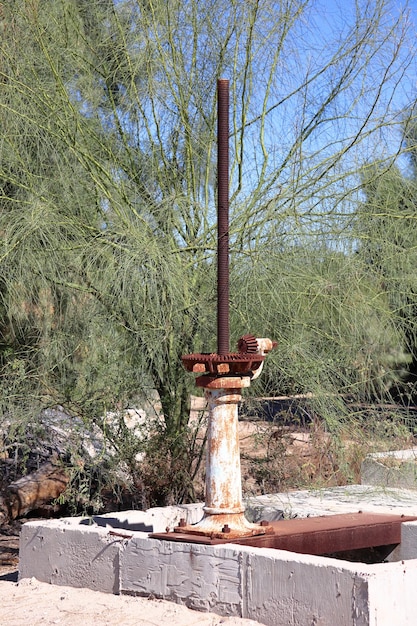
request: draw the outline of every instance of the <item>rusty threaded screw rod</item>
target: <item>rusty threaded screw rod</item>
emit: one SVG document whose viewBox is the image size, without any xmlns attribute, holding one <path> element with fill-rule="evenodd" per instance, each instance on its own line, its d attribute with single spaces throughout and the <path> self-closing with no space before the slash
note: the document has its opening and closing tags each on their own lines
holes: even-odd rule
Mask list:
<svg viewBox="0 0 417 626">
<path fill-rule="evenodd" d="M 229 354 L 229 80 L 220 78 L 217 82 L 218 108 L 218 145 L 217 160 L 218 182 L 217 214 L 218 226 L 217 269 L 217 350 L 219 355 Z"/>
<path fill-rule="evenodd" d="M 217 83 L 217 129 L 218 133 L 217 170 L 217 220 L 218 228 L 217 257 L 217 354 L 192 354 L 181 357 L 187 371 L 203 374 L 197 378 L 197 386 L 205 389 L 209 413 L 207 433 L 207 450 L 204 515 L 201 521 L 193 525 L 188 525 L 181 521 L 175 532 L 184 531 L 212 538 L 243 537 L 266 533 L 260 525 L 250 523 L 244 516 L 245 507 L 242 500 L 242 485 L 239 447 L 238 406 L 242 397 L 242 390 L 250 386 L 251 380 L 261 371 L 265 354 L 274 347 L 269 339 L 245 335 L 239 342 L 239 353 L 229 353 L 229 80 L 219 79 Z"/>
</svg>

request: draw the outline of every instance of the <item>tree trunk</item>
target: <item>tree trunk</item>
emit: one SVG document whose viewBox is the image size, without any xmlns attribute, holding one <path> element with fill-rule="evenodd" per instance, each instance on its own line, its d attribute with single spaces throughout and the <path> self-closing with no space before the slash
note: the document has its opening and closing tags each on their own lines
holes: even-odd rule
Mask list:
<svg viewBox="0 0 417 626">
<path fill-rule="evenodd" d="M 43 464 L 38 470 L 19 479 L 9 485 L 6 490 L 6 498 L 8 506 L 10 519 L 15 519 L 26 514 L 30 511 L 37 509 L 57 498 L 66 488 L 69 481 L 69 475 L 66 469 L 60 462 L 57 455 L 53 455 L 50 459 Z"/>
</svg>

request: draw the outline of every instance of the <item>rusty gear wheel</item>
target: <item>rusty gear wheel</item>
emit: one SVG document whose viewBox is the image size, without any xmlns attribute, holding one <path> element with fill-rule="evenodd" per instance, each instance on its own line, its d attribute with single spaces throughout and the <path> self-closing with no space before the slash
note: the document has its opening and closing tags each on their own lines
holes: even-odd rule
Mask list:
<svg viewBox="0 0 417 626">
<path fill-rule="evenodd" d="M 256 337 L 250 334 L 246 334 L 240 338 L 237 345 L 240 354 L 256 354 L 258 351 L 258 343 Z"/>
</svg>

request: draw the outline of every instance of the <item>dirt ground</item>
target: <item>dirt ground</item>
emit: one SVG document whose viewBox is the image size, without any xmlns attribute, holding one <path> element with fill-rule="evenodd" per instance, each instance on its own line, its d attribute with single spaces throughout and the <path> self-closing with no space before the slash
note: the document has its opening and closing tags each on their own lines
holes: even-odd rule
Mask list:
<svg viewBox="0 0 417 626">
<path fill-rule="evenodd" d="M 19 535 L 21 523 L 16 521 L 8 525 L 4 525 L 0 527 L 0 581 L 9 580 L 17 580 L 18 559 L 19 543 Z"/>
<path fill-rule="evenodd" d="M 0 580 L 0 601 L 1 609 L 0 626 L 50 626 L 58 624 L 62 626 L 79 626 L 81 622 L 87 626 L 112 626 L 115 622 L 122 626 L 203 626 L 255 626 L 259 622 L 232 617 L 223 617 L 210 613 L 200 613 L 166 601 L 108 594 L 88 590 L 54 586 L 39 582 L 34 579 L 24 579 L 19 584 Z"/>
</svg>

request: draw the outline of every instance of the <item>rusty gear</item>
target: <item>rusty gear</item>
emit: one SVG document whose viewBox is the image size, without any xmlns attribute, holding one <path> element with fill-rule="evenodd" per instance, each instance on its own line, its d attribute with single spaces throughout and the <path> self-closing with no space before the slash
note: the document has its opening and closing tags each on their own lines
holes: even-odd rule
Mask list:
<svg viewBox="0 0 417 626">
<path fill-rule="evenodd" d="M 183 355 L 181 358 L 184 366 L 187 371 L 198 373 L 223 374 L 246 374 L 254 371 L 258 369 L 265 358 L 264 356 L 256 353 L 232 353 L 221 355 L 214 353 L 208 354 L 195 354 Z"/>
<path fill-rule="evenodd" d="M 254 336 L 250 334 L 246 334 L 240 338 L 237 345 L 240 354 L 256 354 L 259 348 L 257 340 Z"/>
</svg>

